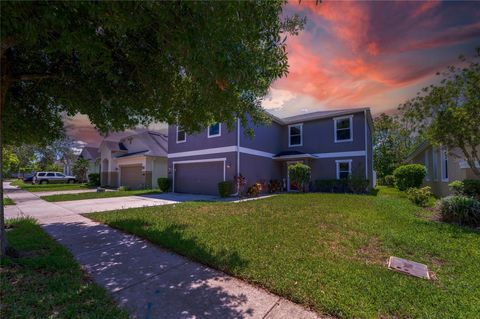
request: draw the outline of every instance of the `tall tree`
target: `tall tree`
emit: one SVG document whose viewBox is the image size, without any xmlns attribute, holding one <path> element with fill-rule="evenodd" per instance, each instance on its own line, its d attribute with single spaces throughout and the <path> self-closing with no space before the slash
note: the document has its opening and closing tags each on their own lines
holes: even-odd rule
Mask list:
<svg viewBox="0 0 480 319">
<path fill-rule="evenodd" d="M 271 83 L 287 73 L 288 65 L 285 39 L 288 34 L 297 34 L 304 24 L 304 19 L 297 16 L 287 17 L 282 13 L 283 0 L 272 1 L 232 1 L 228 2 L 186 1 L 163 2 L 157 1 L 129 2 L 98 1 L 58 2 L 49 1 L 37 2 L 3 1 L 1 13 L 1 66 L 0 145 L 3 137 L 8 144 L 40 143 L 60 137 L 63 126 L 60 115 L 87 114 L 91 122 L 102 132 L 121 130 L 154 121 L 176 122 L 188 131 L 198 130 L 213 122 L 227 122 L 231 128 L 237 117 L 245 123 L 249 114 L 255 122 L 265 119 L 260 104 Z M 3 207 L 1 205 L 0 228 L 2 232 L 2 253 L 4 249 Z"/>
<path fill-rule="evenodd" d="M 416 140 L 402 124 L 400 120 L 396 117 L 387 115 L 383 113 L 374 119 L 374 133 L 373 137 L 374 141 L 373 153 L 374 163 L 374 168 L 377 173 L 378 178 L 381 180 L 386 176 L 392 174 L 394 169 L 403 163 L 414 145 Z"/>
<path fill-rule="evenodd" d="M 475 55 L 470 61 L 461 55 L 459 65 L 449 67 L 443 72 L 437 74 L 442 77 L 439 83 L 425 88 L 415 97 L 409 100 L 400 106 L 405 122 L 413 123 L 413 128 L 425 136 L 432 145 L 444 147 L 451 150 L 458 147 L 462 152 L 465 159 L 474 173 L 480 177 L 480 169 L 476 166 L 480 161 L 480 47 Z"/>
</svg>

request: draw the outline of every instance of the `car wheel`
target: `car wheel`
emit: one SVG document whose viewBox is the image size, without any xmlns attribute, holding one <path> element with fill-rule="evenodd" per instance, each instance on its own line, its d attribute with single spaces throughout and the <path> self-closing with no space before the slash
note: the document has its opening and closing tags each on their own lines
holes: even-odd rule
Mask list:
<svg viewBox="0 0 480 319">
<path fill-rule="evenodd" d="M 48 181 L 46 180 L 41 180 L 39 184 L 48 184 Z"/>
<path fill-rule="evenodd" d="M 76 181 L 72 179 L 68 181 L 68 183 L 72 184 Z"/>
</svg>

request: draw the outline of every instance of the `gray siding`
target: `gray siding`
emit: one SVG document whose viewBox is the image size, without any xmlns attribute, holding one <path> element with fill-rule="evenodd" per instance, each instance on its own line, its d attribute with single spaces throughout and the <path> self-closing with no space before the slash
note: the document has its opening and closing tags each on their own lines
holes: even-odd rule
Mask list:
<svg viewBox="0 0 480 319">
<path fill-rule="evenodd" d="M 195 134 L 187 134 L 186 141 L 187 142 L 179 143 L 176 142 L 176 125 L 169 125 L 168 136 L 168 149 L 170 154 L 173 153 L 214 148 L 236 145 L 236 129 L 229 131 L 226 125 L 222 122 L 221 129 L 221 136 L 208 138 L 207 128 Z"/>
<path fill-rule="evenodd" d="M 275 154 L 281 151 L 282 147 L 282 138 L 285 127 L 273 122 L 268 125 L 254 125 L 250 120 L 246 128 L 242 128 L 240 135 L 240 146 L 271 153 Z M 245 129 L 252 128 L 254 132 L 254 136 L 255 137 L 251 138 L 245 135 Z"/>
<path fill-rule="evenodd" d="M 353 113 L 353 141 L 349 142 L 343 142 L 335 143 L 334 132 L 334 122 L 333 118 L 329 118 L 310 121 L 306 121 L 292 124 L 299 124 L 303 123 L 303 145 L 290 147 L 288 143 L 288 125 L 286 125 L 281 137 L 282 145 L 282 150 L 293 150 L 308 153 L 327 153 L 336 152 L 359 151 L 365 150 L 365 126 L 364 113 L 363 112 Z"/>
<path fill-rule="evenodd" d="M 240 162 L 241 164 L 240 169 L 241 173 L 246 179 L 247 187 L 257 182 L 264 182 L 268 183 L 272 179 L 281 180 L 282 176 L 281 169 L 281 163 L 280 163 L 269 158 L 246 154 L 240 154 Z"/>
</svg>

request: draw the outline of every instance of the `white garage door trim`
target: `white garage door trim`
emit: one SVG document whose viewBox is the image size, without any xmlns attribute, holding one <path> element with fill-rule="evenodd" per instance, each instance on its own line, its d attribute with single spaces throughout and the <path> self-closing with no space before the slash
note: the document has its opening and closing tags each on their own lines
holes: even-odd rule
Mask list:
<svg viewBox="0 0 480 319">
<path fill-rule="evenodd" d="M 223 162 L 223 181 L 227 180 L 226 179 L 226 158 L 213 158 L 211 159 L 191 160 L 180 161 L 176 161 L 172 162 L 173 174 L 172 185 L 172 189 L 174 193 L 175 191 L 175 165 L 180 164 L 198 163 L 209 162 Z"/>
</svg>

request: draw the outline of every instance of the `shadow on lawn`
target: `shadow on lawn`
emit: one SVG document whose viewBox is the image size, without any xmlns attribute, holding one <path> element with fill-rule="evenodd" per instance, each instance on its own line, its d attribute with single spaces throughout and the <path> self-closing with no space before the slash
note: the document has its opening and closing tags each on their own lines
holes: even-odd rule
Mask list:
<svg viewBox="0 0 480 319">
<path fill-rule="evenodd" d="M 58 223 L 43 226 L 54 238 L 68 248 L 96 281 L 110 291 L 121 305 L 126 307 L 134 317 L 147 318 L 169 318 L 192 317 L 219 318 L 241 318 L 256 315 L 250 305 L 255 296 L 245 294 L 245 287 L 239 287 L 237 281 L 224 274 L 188 260 L 174 253 L 164 250 L 136 237 L 121 232 L 102 224 L 86 222 Z M 245 267 L 248 263 L 235 252 L 231 253 L 224 252 L 215 253 L 201 245 L 196 238 L 186 237 L 184 233 L 185 225 L 172 225 L 161 231 L 150 229 L 151 224 L 133 218 L 120 221 L 112 222 L 110 226 L 132 232 L 136 232 L 150 241 L 159 243 L 164 247 L 173 249 L 208 264 L 225 265 L 235 268 Z M 232 288 L 227 291 L 224 287 Z"/>
</svg>

